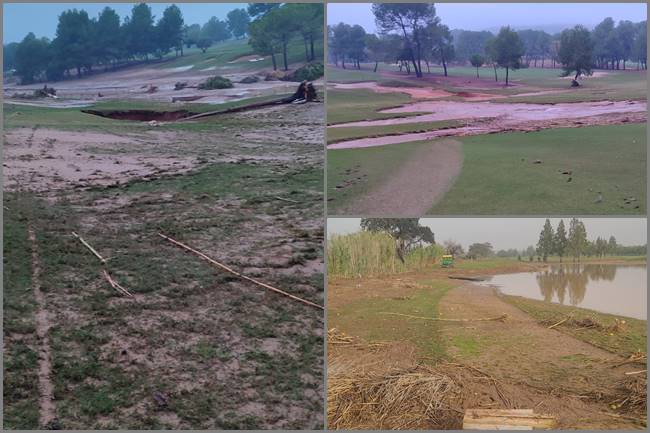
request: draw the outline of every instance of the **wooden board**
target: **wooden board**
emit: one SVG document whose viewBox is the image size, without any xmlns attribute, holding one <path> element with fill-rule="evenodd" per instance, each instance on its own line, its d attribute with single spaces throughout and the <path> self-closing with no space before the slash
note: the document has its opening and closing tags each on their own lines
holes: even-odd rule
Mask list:
<svg viewBox="0 0 650 433">
<path fill-rule="evenodd" d="M 486 430 L 521 430 L 544 429 L 551 429 L 555 427 L 556 421 L 554 417 L 543 415 L 535 414 L 532 409 L 466 409 L 463 422 L 463 429 Z"/>
</svg>

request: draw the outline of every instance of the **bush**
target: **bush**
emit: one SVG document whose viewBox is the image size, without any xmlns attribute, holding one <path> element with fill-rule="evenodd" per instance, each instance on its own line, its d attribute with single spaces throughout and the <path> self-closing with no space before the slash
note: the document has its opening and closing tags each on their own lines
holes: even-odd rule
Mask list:
<svg viewBox="0 0 650 433">
<path fill-rule="evenodd" d="M 286 75 L 282 80 L 292 81 L 296 81 L 300 82 L 305 80 L 308 81 L 313 81 L 324 76 L 324 67 L 323 63 L 319 62 L 315 62 L 313 63 L 309 63 L 297 69 L 290 74 Z"/>
<path fill-rule="evenodd" d="M 220 89 L 233 88 L 234 86 L 231 80 L 221 76 L 215 76 L 210 78 L 205 82 L 198 85 L 198 89 L 205 90 Z"/>
</svg>

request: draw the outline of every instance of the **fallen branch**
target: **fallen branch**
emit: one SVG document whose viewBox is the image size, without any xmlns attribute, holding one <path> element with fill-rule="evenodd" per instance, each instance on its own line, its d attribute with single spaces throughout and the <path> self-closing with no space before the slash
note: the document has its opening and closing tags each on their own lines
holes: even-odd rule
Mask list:
<svg viewBox="0 0 650 433">
<path fill-rule="evenodd" d="M 279 200 L 288 202 L 293 203 L 300 203 L 297 201 L 288 199 L 277 196 L 273 197 Z"/>
<path fill-rule="evenodd" d="M 409 315 L 405 314 L 388 312 L 380 312 L 379 314 L 393 315 L 411 318 L 418 319 L 435 321 L 454 322 L 466 322 L 489 321 L 505 321 L 509 315 L 503 314 L 498 317 L 487 318 L 469 319 L 454 319 L 434 318 L 418 316 Z"/>
<path fill-rule="evenodd" d="M 548 327 L 547 329 L 552 329 L 567 321 L 571 317 L 566 317 L 566 318 Z"/>
<path fill-rule="evenodd" d="M 324 310 L 322 306 L 291 294 L 282 290 L 244 275 L 221 263 L 211 258 L 205 254 L 159 232 L 158 235 L 176 245 L 189 251 L 210 263 L 234 275 L 260 286 L 302 303 L 319 309 Z"/>
<path fill-rule="evenodd" d="M 104 277 L 108 282 L 111 286 L 113 288 L 120 293 L 121 293 L 130 297 L 133 297 L 133 294 L 132 294 L 113 279 L 108 272 L 104 269 L 102 273 Z"/>
<path fill-rule="evenodd" d="M 106 264 L 106 260 L 89 244 L 81 237 L 76 233 L 72 231 L 72 235 L 74 236 L 88 249 L 100 260 L 102 264 Z"/>
</svg>

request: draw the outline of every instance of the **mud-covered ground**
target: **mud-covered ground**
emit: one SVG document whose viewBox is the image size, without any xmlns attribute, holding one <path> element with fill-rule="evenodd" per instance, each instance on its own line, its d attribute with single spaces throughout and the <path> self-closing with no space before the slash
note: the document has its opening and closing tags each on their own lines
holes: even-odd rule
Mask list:
<svg viewBox="0 0 650 433">
<path fill-rule="evenodd" d="M 5 128 L 4 193 L 4 339 L 4 428 L 32 428 L 45 427 L 71 429 L 113 428 L 134 429 L 321 428 L 323 424 L 323 312 L 227 274 L 157 236 L 160 231 L 250 276 L 318 304 L 323 304 L 323 221 L 322 190 L 324 105 L 313 104 L 282 106 L 175 125 L 111 121 L 102 127 L 77 125 L 74 130 L 42 126 Z M 108 261 L 105 266 L 71 234 L 75 231 Z M 102 270 L 135 296 L 123 296 L 111 287 Z"/>
<path fill-rule="evenodd" d="M 645 391 L 634 393 L 628 388 L 634 380 L 645 381 L 646 346 L 631 343 L 638 337 L 645 341 L 645 322 L 571 308 L 576 323 L 553 325 L 565 317 L 566 311 L 559 312 L 547 323 L 519 308 L 519 302 L 505 299 L 491 289 L 465 281 L 447 279 L 450 274 L 479 275 L 535 269 L 536 264 L 514 263 L 510 266 L 470 270 L 435 270 L 374 278 L 332 279 L 328 285 L 328 324 L 331 334 L 328 340 L 328 427 L 333 428 L 398 428 L 409 417 L 386 410 L 368 409 L 351 418 L 342 413 L 345 407 L 353 414 L 356 408 L 331 393 L 332 387 L 367 386 L 369 378 L 376 380 L 421 372 L 420 386 L 424 386 L 428 374 L 444 378 L 450 385 L 438 395 L 443 405 L 438 409 L 426 409 L 426 401 L 422 402 L 422 416 L 413 427 L 435 429 L 461 429 L 464 409 L 533 409 L 536 414 L 552 416 L 560 429 L 642 429 L 646 424 Z M 406 400 L 400 406 L 416 411 L 419 403 Z M 368 400 L 382 385 L 374 381 L 374 388 L 365 390 Z M 428 321 L 416 317 L 437 317 L 443 321 Z M 586 319 L 597 321 L 601 329 Z M 503 320 L 484 320 L 499 317 Z"/>
</svg>

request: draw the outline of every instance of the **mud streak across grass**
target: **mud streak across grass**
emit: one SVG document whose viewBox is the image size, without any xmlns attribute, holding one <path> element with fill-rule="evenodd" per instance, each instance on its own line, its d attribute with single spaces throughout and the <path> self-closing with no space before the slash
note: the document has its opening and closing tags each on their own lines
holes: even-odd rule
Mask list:
<svg viewBox="0 0 650 433">
<path fill-rule="evenodd" d="M 28 237 L 32 251 L 32 283 L 34 295 L 37 304 L 36 319 L 36 332 L 39 342 L 38 354 L 39 362 L 38 374 L 40 397 L 39 395 L 40 421 L 41 427 L 49 427 L 51 423 L 55 420 L 55 413 L 56 409 L 53 401 L 54 393 L 54 387 L 51 379 L 52 369 L 52 358 L 50 345 L 49 334 L 51 323 L 49 319 L 45 297 L 41 290 L 41 268 L 36 237 L 33 227 L 28 224 Z"/>
</svg>

